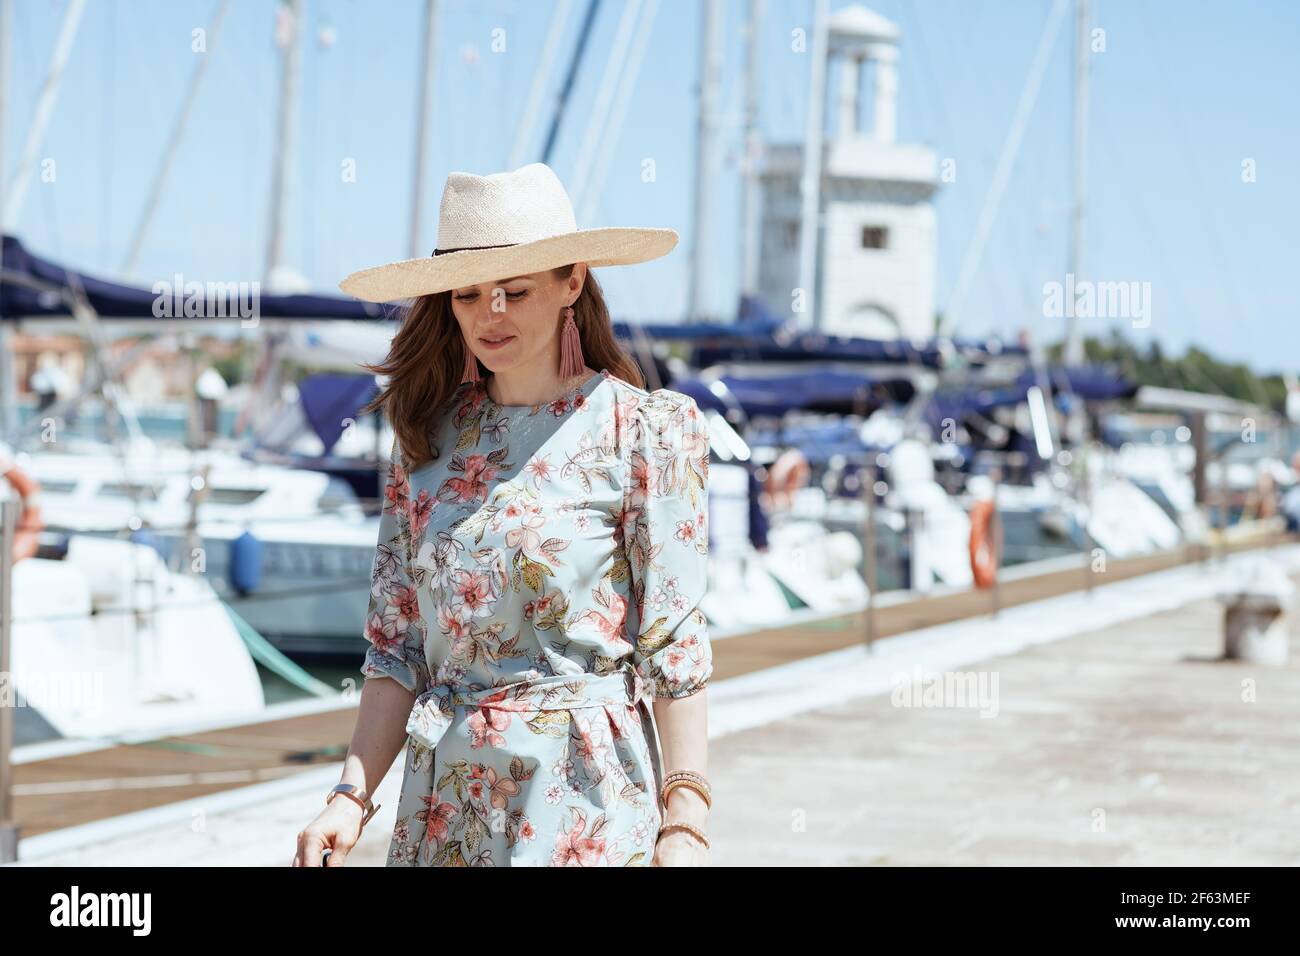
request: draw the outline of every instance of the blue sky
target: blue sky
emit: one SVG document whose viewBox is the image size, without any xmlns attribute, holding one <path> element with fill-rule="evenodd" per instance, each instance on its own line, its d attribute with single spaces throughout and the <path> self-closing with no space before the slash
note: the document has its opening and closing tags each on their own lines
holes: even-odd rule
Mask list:
<svg viewBox="0 0 1300 956">
<path fill-rule="evenodd" d="M 1106 51 L 1094 55 L 1084 274 L 1098 280 L 1151 282 L 1152 325 L 1128 335 L 1180 352 L 1190 343 L 1266 372 L 1300 368 L 1300 299 L 1294 288 L 1300 216 L 1300 58 L 1300 4 L 1251 0 L 1235 3 L 1162 0 L 1095 0 L 1095 21 L 1105 31 Z M 329 290 L 350 270 L 406 256 L 421 2 L 416 0 L 309 0 L 287 259 L 320 289 Z M 16 230 L 33 248 L 91 271 L 118 275 L 194 62 L 190 32 L 209 23 L 217 0 L 90 0 L 40 157 L 55 160 L 54 182 L 33 181 Z M 206 80 L 135 276 L 142 284 L 180 272 L 188 279 L 257 280 L 263 273 L 278 76 L 273 0 L 237 0 L 214 44 Z M 937 298 L 941 309 L 951 292 L 1051 5 L 1050 0 L 879 0 L 868 5 L 901 25 L 899 140 L 925 143 L 957 164 L 957 182 L 943 184 L 935 200 L 939 228 Z M 678 229 L 683 243 L 665 260 L 600 273 L 617 315 L 674 321 L 684 313 L 690 256 L 699 14 L 695 0 L 663 0 L 594 218 L 579 225 L 656 225 Z M 548 0 L 442 1 L 434 140 L 427 170 L 425 245 L 434 245 L 438 198 L 448 170 L 491 173 L 504 168 L 553 7 Z M 1030 326 L 1049 339 L 1060 333 L 1041 313 L 1042 285 L 1065 274 L 1069 189 L 1071 28 L 1061 33 L 958 334 L 1003 333 Z M 706 279 L 710 308 L 721 315 L 734 310 L 739 269 L 737 152 L 743 1 L 727 0 L 722 100 L 728 124 L 710 181 L 712 266 Z M 807 100 L 809 57 L 790 51 L 790 31 L 811 25 L 812 0 L 766 0 L 760 130 L 773 141 L 802 138 Z M 67 0 L 15 0 L 7 170 L 13 174 Z M 568 186 L 623 3 L 605 0 L 552 163 Z M 657 181 L 641 182 L 644 159 L 655 160 Z M 357 182 L 342 181 L 344 160 L 356 160 Z M 1245 159 L 1255 161 L 1256 182 L 1241 182 Z M 493 52 L 493 31 L 504 27 L 506 50 Z M 544 115 L 527 161 L 539 158 Z"/>
</svg>

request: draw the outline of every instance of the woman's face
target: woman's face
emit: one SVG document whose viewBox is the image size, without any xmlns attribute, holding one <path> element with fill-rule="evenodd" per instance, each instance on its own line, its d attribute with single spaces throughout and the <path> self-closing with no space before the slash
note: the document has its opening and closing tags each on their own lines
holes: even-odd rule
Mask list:
<svg viewBox="0 0 1300 956">
<path fill-rule="evenodd" d="M 557 367 L 560 350 L 561 310 L 578 299 L 585 276 L 585 264 L 580 263 L 567 280 L 557 279 L 551 271 L 546 271 L 454 289 L 451 295 L 452 308 L 465 341 L 483 364 L 494 373 L 522 367 Z"/>
</svg>

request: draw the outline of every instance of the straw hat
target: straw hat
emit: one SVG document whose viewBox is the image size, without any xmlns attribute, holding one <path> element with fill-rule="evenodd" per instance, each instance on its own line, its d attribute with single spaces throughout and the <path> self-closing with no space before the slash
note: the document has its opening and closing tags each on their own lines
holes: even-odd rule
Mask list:
<svg viewBox="0 0 1300 956">
<path fill-rule="evenodd" d="M 593 267 L 638 263 L 660 257 L 672 250 L 679 239 L 675 230 L 663 228 L 612 227 L 578 230 L 570 199 L 554 170 L 539 161 L 508 172 L 482 176 L 456 171 L 449 174 L 441 199 L 437 247 L 431 257 L 402 260 L 354 272 L 340 283 L 341 290 L 363 300 L 383 303 L 546 270 L 579 261 Z"/>
</svg>

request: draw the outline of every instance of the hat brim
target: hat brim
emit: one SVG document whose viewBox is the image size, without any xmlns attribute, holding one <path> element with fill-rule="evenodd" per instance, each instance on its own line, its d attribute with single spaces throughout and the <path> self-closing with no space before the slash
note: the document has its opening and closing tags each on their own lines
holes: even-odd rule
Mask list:
<svg viewBox="0 0 1300 956">
<path fill-rule="evenodd" d="M 351 273 L 339 285 L 341 290 L 357 298 L 373 302 L 385 302 L 421 296 L 499 279 L 543 271 L 573 262 L 584 262 L 591 267 L 632 264 L 661 257 L 673 249 L 679 240 L 676 231 L 664 228 L 606 227 L 571 232 L 526 243 L 498 248 L 464 250 L 435 256 L 397 261 Z"/>
</svg>

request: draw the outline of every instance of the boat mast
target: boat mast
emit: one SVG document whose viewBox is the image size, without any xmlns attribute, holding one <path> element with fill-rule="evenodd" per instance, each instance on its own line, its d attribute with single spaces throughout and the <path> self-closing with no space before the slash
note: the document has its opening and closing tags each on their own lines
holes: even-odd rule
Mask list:
<svg viewBox="0 0 1300 956">
<path fill-rule="evenodd" d="M 45 80 L 37 101 L 23 153 L 9 195 L 0 197 L 0 235 L 14 232 L 27 191 L 29 180 L 49 121 L 53 113 L 64 71 L 76 37 L 86 0 L 71 0 L 62 22 Z M 17 426 L 16 400 L 17 396 L 16 370 L 12 349 L 12 333 L 6 329 L 0 336 L 0 348 L 4 349 L 0 372 L 0 395 L 3 399 L 6 432 L 13 435 Z M 10 4 L 6 3 L 0 17 L 0 69 L 0 127 L 3 127 L 7 95 L 3 90 L 8 63 L 8 40 L 12 36 Z M 0 170 L 3 166 L 4 144 L 0 136 Z M 0 174 L 0 195 L 5 192 L 6 180 Z"/>
<path fill-rule="evenodd" d="M 704 0 L 701 4 L 701 30 L 699 52 L 700 86 L 698 105 L 693 222 L 692 227 L 693 259 L 688 280 L 687 321 L 700 321 L 703 317 L 703 279 L 709 266 L 710 249 L 707 184 L 709 158 L 712 154 L 716 123 L 716 116 L 722 57 L 719 40 L 722 13 L 718 0 Z"/>
<path fill-rule="evenodd" d="M 826 61 L 829 11 L 828 0 L 816 0 L 814 10 L 809 105 L 804 144 L 801 184 L 802 205 L 800 229 L 799 288 L 802 292 L 805 315 L 801 323 L 804 328 L 820 326 L 820 310 L 816 296 L 816 261 L 818 248 L 823 147 L 824 102 L 827 66 Z"/>
<path fill-rule="evenodd" d="M 297 92 L 302 28 L 305 18 L 305 0 L 282 0 L 277 16 L 276 40 L 284 49 L 282 64 L 276 147 L 272 157 L 272 176 L 266 258 L 264 265 L 264 284 L 271 288 L 283 265 L 283 232 L 288 213 L 288 183 L 293 170 L 293 149 L 297 112 Z M 265 334 L 257 336 L 258 366 L 265 373 L 255 387 L 249 390 L 239 416 L 236 430 L 250 423 L 255 434 L 271 410 L 277 406 L 280 381 L 279 355 L 286 336 L 280 332 L 269 330 Z"/>
<path fill-rule="evenodd" d="M 436 72 L 437 22 L 438 0 L 426 0 L 420 63 L 421 84 L 417 109 L 413 179 L 413 200 L 410 225 L 408 253 L 410 258 L 416 258 L 426 255 L 421 235 L 425 212 L 425 178 L 424 174 L 427 157 L 429 129 L 429 111 L 434 99 Z"/>
<path fill-rule="evenodd" d="M 762 143 L 757 127 L 759 93 L 759 78 L 758 69 L 760 26 L 763 14 L 763 0 L 749 0 L 746 30 L 747 48 L 745 82 L 745 113 L 743 171 L 744 188 L 741 231 L 741 293 L 754 298 L 758 292 L 759 224 L 758 220 L 759 200 L 758 164 Z"/>
<path fill-rule="evenodd" d="M 282 0 L 280 15 L 288 33 L 282 64 L 276 156 L 270 200 L 270 212 L 264 280 L 269 287 L 272 275 L 283 262 L 283 231 L 287 216 L 288 181 L 292 174 L 293 160 L 294 130 L 296 125 L 298 76 L 300 67 L 302 29 L 304 0 Z"/>
<path fill-rule="evenodd" d="M 1090 0 L 1076 0 L 1076 30 L 1073 115 L 1072 192 L 1071 227 L 1068 258 L 1068 272 L 1075 276 L 1076 281 L 1081 278 L 1086 173 L 1087 125 L 1088 116 L 1089 50 Z M 1083 360 L 1082 336 L 1075 308 L 1069 308 L 1068 312 L 1064 361 L 1067 366 L 1080 365 Z"/>
<path fill-rule="evenodd" d="M 5 133 L 7 117 L 8 72 L 10 55 L 10 38 L 12 34 L 12 6 L 10 0 L 0 0 L 0 302 L 3 298 L 4 249 L 2 240 L 6 231 L 6 144 Z M 0 404 L 3 408 L 3 419 L 0 423 L 1 435 L 7 438 L 15 435 L 18 427 L 16 368 L 13 350 L 14 334 L 0 311 Z"/>
<path fill-rule="evenodd" d="M 38 99 L 30 127 L 23 157 L 18 167 L 11 193 L 5 207 L 4 231 L 12 232 L 17 221 L 25 198 L 32 170 L 35 165 L 46 127 L 53 113 L 61 83 L 62 76 L 78 31 L 86 0 L 72 0 L 65 13 L 45 81 Z"/>
</svg>

